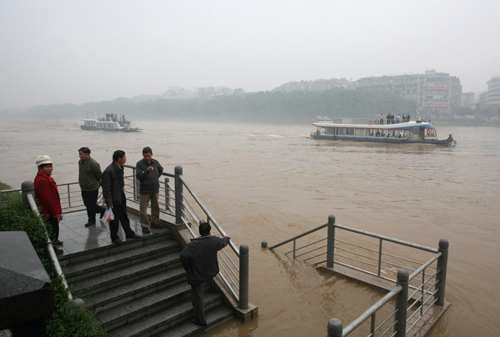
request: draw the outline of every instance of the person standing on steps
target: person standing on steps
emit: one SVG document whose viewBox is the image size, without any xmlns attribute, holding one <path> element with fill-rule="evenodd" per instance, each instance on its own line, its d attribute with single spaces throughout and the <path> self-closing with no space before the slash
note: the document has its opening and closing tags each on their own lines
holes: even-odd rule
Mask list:
<svg viewBox="0 0 500 337">
<path fill-rule="evenodd" d="M 187 272 L 187 281 L 191 286 L 191 297 L 194 313 L 192 323 L 203 326 L 207 324 L 204 307 L 204 300 L 203 289 L 204 283 L 211 280 L 219 273 L 219 269 L 217 257 L 217 252 L 225 247 L 230 242 L 230 236 L 226 235 L 225 237 L 221 238 L 211 235 L 211 227 L 209 223 L 205 222 L 201 222 L 199 226 L 200 237 L 192 239 L 181 254 L 180 259 L 183 267 Z"/>
<path fill-rule="evenodd" d="M 150 232 L 150 228 L 161 228 L 160 220 L 159 197 L 159 178 L 163 172 L 163 168 L 159 162 L 153 158 L 153 153 L 151 147 L 145 147 L 142 152 L 144 158 L 137 162 L 136 167 L 136 176 L 140 183 L 140 221 L 143 232 L 148 233 Z M 147 212 L 148 205 L 151 200 L 151 226 Z"/>
<path fill-rule="evenodd" d="M 111 239 L 113 243 L 119 245 L 123 243 L 121 239 L 118 236 L 119 222 L 121 224 L 127 239 L 136 238 L 142 238 L 131 229 L 127 211 L 126 200 L 124 192 L 124 171 L 123 166 L 126 162 L 126 155 L 124 151 L 120 150 L 116 150 L 113 154 L 113 161 L 104 171 L 102 179 L 104 199 L 108 207 L 113 209 L 114 216 L 114 220 L 109 222 Z"/>
<path fill-rule="evenodd" d="M 99 206 L 97 203 L 99 187 L 100 186 L 99 182 L 102 177 L 102 172 L 99 163 L 90 157 L 91 150 L 87 147 L 81 147 L 78 151 L 80 159 L 78 163 L 79 169 L 79 186 L 80 184 L 82 198 L 87 211 L 88 220 L 84 227 L 95 225 L 96 221 L 96 213 L 99 212 L 101 220 L 105 212 L 105 207 Z"/>
<path fill-rule="evenodd" d="M 34 180 L 35 199 L 37 204 L 41 209 L 41 215 L 51 226 L 52 230 L 51 237 L 56 246 L 62 246 L 63 242 L 59 240 L 59 224 L 63 217 L 59 193 L 55 180 L 51 177 L 53 170 L 53 164 L 50 157 L 47 155 L 41 155 L 36 158 L 36 164 L 38 168 L 38 172 Z"/>
</svg>

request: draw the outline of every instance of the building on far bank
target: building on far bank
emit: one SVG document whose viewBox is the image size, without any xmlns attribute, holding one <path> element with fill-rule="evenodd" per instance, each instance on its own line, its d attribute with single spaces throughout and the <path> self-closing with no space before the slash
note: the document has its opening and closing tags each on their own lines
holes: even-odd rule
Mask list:
<svg viewBox="0 0 500 337">
<path fill-rule="evenodd" d="M 488 91 L 486 92 L 484 105 L 485 104 L 487 106 L 500 107 L 500 75 L 499 77 L 498 75 L 493 77 L 487 82 L 488 86 Z"/>
<path fill-rule="evenodd" d="M 462 97 L 461 106 L 473 109 L 475 109 L 476 105 L 475 100 L 475 93 L 473 92 L 464 92 L 466 93 L 462 93 Z"/>
<path fill-rule="evenodd" d="M 362 78 L 356 81 L 357 87 L 366 87 L 387 90 L 402 97 L 407 101 L 415 102 L 416 108 L 435 113 L 443 113 L 450 114 L 453 110 L 461 107 L 462 93 L 462 87 L 459 77 L 451 76 L 447 73 L 439 73 L 434 70 L 426 70 L 424 74 L 408 74 L 387 76 Z"/>
<path fill-rule="evenodd" d="M 352 89 L 355 87 L 355 83 L 344 78 L 339 79 L 334 78 L 326 80 L 323 79 L 310 81 L 298 81 L 286 83 L 278 87 L 273 89 L 272 92 L 281 92 L 304 91 L 330 90 L 336 88 Z"/>
<path fill-rule="evenodd" d="M 271 91 L 282 91 L 286 92 L 299 91 L 330 90 L 336 88 L 352 89 L 357 88 L 368 88 L 386 90 L 400 96 L 407 101 L 414 102 L 416 108 L 436 113 L 445 113 L 450 114 L 453 110 L 461 107 L 462 95 L 462 86 L 459 78 L 445 73 L 439 73 L 434 70 L 426 70 L 424 74 L 408 74 L 360 78 L 356 81 L 350 81 L 344 78 L 338 79 L 333 78 L 328 80 L 302 81 L 285 83 Z"/>
</svg>

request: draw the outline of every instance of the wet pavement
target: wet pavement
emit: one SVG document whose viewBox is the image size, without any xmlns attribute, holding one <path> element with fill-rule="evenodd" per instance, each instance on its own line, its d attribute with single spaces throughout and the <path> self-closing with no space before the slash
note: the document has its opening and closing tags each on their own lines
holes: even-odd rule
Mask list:
<svg viewBox="0 0 500 337">
<path fill-rule="evenodd" d="M 106 246 L 115 245 L 111 242 L 109 226 L 109 223 L 105 221 L 99 221 L 96 217 L 96 225 L 85 227 L 87 220 L 87 212 L 84 210 L 64 214 L 64 218 L 60 225 L 59 240 L 65 242 L 61 248 L 64 253 L 58 256 L 66 256 L 75 253 L 93 249 Z M 139 215 L 129 211 L 128 214 L 130 221 L 130 225 L 133 231 L 138 235 L 145 236 L 163 232 L 167 230 L 162 228 L 152 228 L 150 233 L 143 233 L 139 219 Z M 161 220 L 173 222 L 173 217 L 166 214 L 161 213 Z M 122 242 L 126 240 L 124 232 L 120 224 L 118 234 Z"/>
</svg>

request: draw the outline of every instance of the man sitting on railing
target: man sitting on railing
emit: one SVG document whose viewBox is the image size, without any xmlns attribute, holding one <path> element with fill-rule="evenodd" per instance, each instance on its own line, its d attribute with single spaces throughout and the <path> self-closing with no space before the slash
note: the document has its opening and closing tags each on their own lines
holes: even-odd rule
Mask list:
<svg viewBox="0 0 500 337">
<path fill-rule="evenodd" d="M 124 192 L 124 170 L 122 165 L 126 163 L 126 157 L 125 152 L 121 150 L 118 150 L 113 153 L 113 161 L 106 169 L 103 174 L 102 183 L 103 181 L 103 196 L 108 207 L 113 209 L 114 216 L 114 220 L 109 222 L 111 239 L 117 245 L 122 244 L 122 240 L 118 236 L 119 223 L 121 223 L 122 227 L 125 232 L 127 239 L 132 238 L 142 238 L 131 229 L 127 211 L 126 200 Z"/>
<path fill-rule="evenodd" d="M 204 310 L 203 289 L 204 282 L 210 281 L 219 273 L 219 269 L 217 257 L 217 252 L 225 247 L 230 242 L 230 236 L 226 235 L 223 239 L 210 234 L 211 227 L 209 223 L 205 222 L 201 222 L 199 228 L 200 237 L 192 239 L 183 251 L 180 257 L 183 267 L 187 272 L 187 280 L 191 287 L 191 299 L 194 311 L 194 316 L 192 323 L 203 326 L 207 324 Z"/>
</svg>

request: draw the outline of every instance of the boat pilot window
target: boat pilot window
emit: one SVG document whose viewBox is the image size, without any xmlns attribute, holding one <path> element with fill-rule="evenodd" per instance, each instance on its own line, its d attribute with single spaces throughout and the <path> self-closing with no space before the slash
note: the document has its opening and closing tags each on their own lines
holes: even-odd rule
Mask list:
<svg viewBox="0 0 500 337">
<path fill-rule="evenodd" d="M 348 128 L 350 129 L 346 129 L 346 135 L 354 135 L 354 129 Z"/>
</svg>

